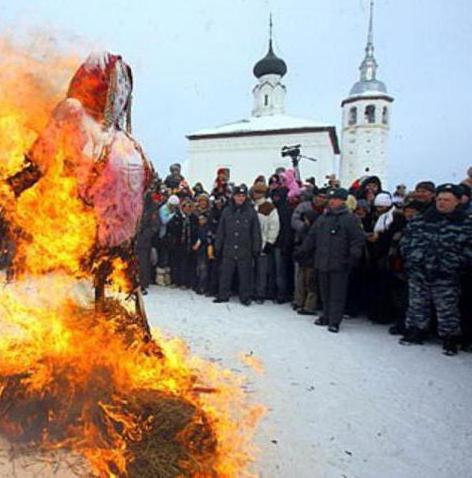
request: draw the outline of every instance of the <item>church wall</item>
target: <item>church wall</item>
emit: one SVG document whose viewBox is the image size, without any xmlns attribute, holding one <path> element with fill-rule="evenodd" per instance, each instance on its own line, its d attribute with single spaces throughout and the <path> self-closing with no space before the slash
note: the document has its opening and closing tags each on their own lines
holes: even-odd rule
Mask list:
<svg viewBox="0 0 472 478">
<path fill-rule="evenodd" d="M 278 166 L 291 167 L 290 158 L 282 158 L 280 152 L 284 145 L 302 144 L 302 155 L 318 158 L 317 163 L 302 159 L 300 166 L 302 177 L 316 176 L 318 184 L 324 184 L 325 176 L 334 173 L 338 174 L 336 157 L 333 150 L 328 132 L 316 132 L 279 135 L 255 136 L 240 136 L 236 137 L 194 140 L 189 140 L 189 148 L 187 172 L 188 178 L 192 184 L 197 181 L 202 181 L 206 187 L 210 188 L 215 178 L 217 168 L 226 167 L 231 171 L 231 181 L 237 183 L 246 182 L 249 186 L 260 173 L 268 178 Z"/>
</svg>

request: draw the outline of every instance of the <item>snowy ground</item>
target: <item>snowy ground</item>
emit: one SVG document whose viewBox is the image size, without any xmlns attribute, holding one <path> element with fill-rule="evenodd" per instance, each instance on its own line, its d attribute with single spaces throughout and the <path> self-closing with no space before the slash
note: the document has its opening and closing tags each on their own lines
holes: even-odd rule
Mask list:
<svg viewBox="0 0 472 478">
<path fill-rule="evenodd" d="M 234 301 L 228 304 L 212 304 L 211 300 L 188 291 L 152 287 L 146 299 L 148 315 L 152 324 L 170 333 L 185 338 L 195 353 L 221 361 L 227 367 L 241 371 L 249 376 L 256 400 L 265 404 L 270 409 L 259 429 L 258 439 L 262 454 L 256 468 L 262 478 L 471 478 L 472 471 L 472 354 L 462 353 L 455 357 L 444 357 L 438 345 L 404 347 L 399 345 L 397 338 L 389 336 L 385 327 L 371 324 L 363 320 L 345 320 L 338 336 L 314 325 L 311 318 L 297 316 L 288 305 L 253 305 L 247 308 Z M 238 360 L 239 352 L 252 353 L 264 361 L 265 375 L 257 375 Z"/>
</svg>

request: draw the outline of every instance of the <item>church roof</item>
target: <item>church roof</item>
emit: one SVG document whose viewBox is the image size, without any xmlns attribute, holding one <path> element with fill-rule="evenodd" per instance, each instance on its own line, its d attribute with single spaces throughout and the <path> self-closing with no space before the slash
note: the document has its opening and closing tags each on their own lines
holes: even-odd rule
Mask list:
<svg viewBox="0 0 472 478">
<path fill-rule="evenodd" d="M 243 136 L 262 136 L 301 133 L 329 133 L 335 154 L 339 154 L 339 146 L 335 126 L 322 123 L 307 119 L 298 118 L 284 114 L 275 114 L 275 115 L 256 117 L 255 116 L 235 122 L 226 124 L 213 128 L 202 129 L 186 136 L 190 140 L 225 138 Z"/>
<path fill-rule="evenodd" d="M 203 136 L 216 135 L 228 133 L 236 133 L 259 132 L 296 129 L 305 128 L 317 128 L 329 126 L 312 120 L 298 118 L 284 114 L 275 114 L 266 116 L 256 117 L 252 117 L 238 121 L 222 125 L 214 128 L 204 129 L 198 131 L 188 136 Z"/>
</svg>

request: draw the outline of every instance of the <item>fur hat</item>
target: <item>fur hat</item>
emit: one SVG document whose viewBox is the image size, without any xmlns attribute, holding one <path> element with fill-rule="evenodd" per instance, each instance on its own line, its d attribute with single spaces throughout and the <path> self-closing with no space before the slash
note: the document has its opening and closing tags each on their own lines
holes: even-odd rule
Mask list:
<svg viewBox="0 0 472 478">
<path fill-rule="evenodd" d="M 346 201 L 348 197 L 348 192 L 346 189 L 342 188 L 337 188 L 333 189 L 328 190 L 328 199 L 340 199 Z"/>
<path fill-rule="evenodd" d="M 252 188 L 252 191 L 253 193 L 266 194 L 268 189 L 267 185 L 263 182 L 259 181 L 257 182 L 255 182 Z"/>
</svg>

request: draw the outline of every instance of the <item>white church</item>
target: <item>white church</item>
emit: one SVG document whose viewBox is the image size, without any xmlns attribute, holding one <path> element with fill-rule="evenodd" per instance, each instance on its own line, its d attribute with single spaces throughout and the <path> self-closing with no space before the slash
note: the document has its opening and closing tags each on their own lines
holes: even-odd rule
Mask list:
<svg viewBox="0 0 472 478">
<path fill-rule="evenodd" d="M 371 0 L 368 35 L 365 57 L 360 66 L 360 79 L 353 86 L 348 97 L 341 102 L 343 114 L 342 123 L 341 150 L 335 125 L 299 118 L 287 114 L 285 106 L 286 88 L 282 81 L 287 72 L 286 62 L 274 54 L 272 40 L 272 23 L 268 54 L 254 65 L 253 72 L 258 81 L 253 90 L 254 102 L 251 116 L 243 120 L 213 128 L 199 130 L 187 136 L 189 144 L 186 174 L 191 183 L 200 181 L 210 189 L 218 169 L 224 168 L 230 171 L 230 181 L 237 183 L 245 182 L 251 184 L 258 175 L 270 176 L 278 167 L 290 167 L 290 159 L 281 157 L 281 150 L 283 146 L 301 145 L 302 154 L 316 161 L 300 161 L 301 178 L 314 176 L 320 185 L 324 183 L 326 177 L 334 174 L 341 179 L 343 185 L 348 186 L 357 178 L 367 175 L 377 175 L 385 182 L 388 162 L 388 141 L 392 96 L 388 95 L 385 84 L 376 78 L 377 63 L 374 57 L 373 30 L 373 0 Z"/>
</svg>

